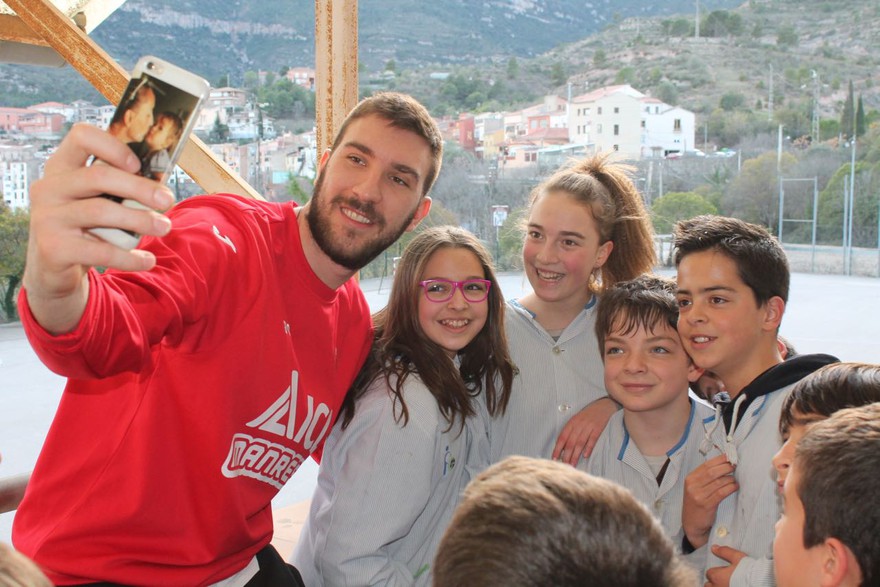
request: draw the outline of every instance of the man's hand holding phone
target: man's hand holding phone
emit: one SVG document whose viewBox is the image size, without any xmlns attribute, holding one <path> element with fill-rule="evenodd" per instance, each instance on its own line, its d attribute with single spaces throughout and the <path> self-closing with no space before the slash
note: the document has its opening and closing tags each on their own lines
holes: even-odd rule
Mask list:
<svg viewBox="0 0 880 587">
<path fill-rule="evenodd" d="M 140 163 L 130 148 L 106 131 L 84 124 L 74 126 L 45 166 L 44 176 L 32 185 L 30 192 L 30 232 L 26 266 L 23 281 L 32 314 L 47 331 L 57 334 L 74 330 L 82 315 L 88 298 L 87 270 L 92 266 L 103 266 L 126 270 L 150 270 L 156 261 L 152 253 L 135 249 L 127 250 L 96 238 L 88 231 L 97 226 L 112 227 L 145 235 L 164 236 L 170 229 L 170 220 L 155 210 L 168 209 L 175 202 L 170 190 L 154 180 L 137 175 Z M 140 203 L 146 210 L 133 209 L 97 195 L 110 194 Z M 105 165 L 85 165 L 93 157 L 100 159 Z"/>
</svg>

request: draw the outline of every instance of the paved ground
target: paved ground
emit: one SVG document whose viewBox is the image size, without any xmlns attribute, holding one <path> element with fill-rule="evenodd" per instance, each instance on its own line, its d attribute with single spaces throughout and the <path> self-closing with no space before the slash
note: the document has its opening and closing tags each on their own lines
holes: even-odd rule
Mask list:
<svg viewBox="0 0 880 587">
<path fill-rule="evenodd" d="M 880 362 L 880 312 L 876 309 L 880 296 L 880 279 L 865 277 L 845 277 L 837 275 L 793 274 L 792 291 L 781 332 L 793 342 L 799 352 L 827 352 L 849 361 Z M 29 346 L 19 324 L 0 325 L 0 452 L 4 456 L 0 468 L 0 478 L 28 471 L 32 468 L 58 403 L 64 380 L 50 372 L 38 361 Z M 300 508 L 290 506 L 310 498 L 316 482 L 317 466 L 313 461 L 306 461 L 272 503 L 279 509 L 277 521 L 282 540 L 290 540 L 296 536 L 296 524 L 305 512 Z M 380 285 L 380 280 L 365 280 L 362 286 L 374 311 L 384 305 L 390 285 L 387 279 Z M 517 297 L 529 288 L 520 273 L 500 277 L 505 297 Z M 0 541 L 9 542 L 12 514 L 2 514 L 0 518 Z"/>
</svg>

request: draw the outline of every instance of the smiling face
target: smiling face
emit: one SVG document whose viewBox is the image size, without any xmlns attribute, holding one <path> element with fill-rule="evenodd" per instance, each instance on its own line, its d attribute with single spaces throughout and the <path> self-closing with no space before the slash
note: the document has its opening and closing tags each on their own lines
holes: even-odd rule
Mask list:
<svg viewBox="0 0 880 587">
<path fill-rule="evenodd" d="M 523 250 L 523 258 L 525 271 L 536 296 L 545 303 L 554 303 L 580 311 L 591 297 L 590 282 L 593 272 L 605 263 L 613 247 L 610 241 L 602 243 L 595 219 L 589 206 L 578 202 L 563 192 L 550 192 L 536 201 L 531 207 Z"/>
<path fill-rule="evenodd" d="M 160 116 L 157 121 L 150 129 L 144 139 L 150 150 L 153 151 L 169 148 L 175 140 L 177 133 L 177 128 L 173 121 L 167 117 Z"/>
<path fill-rule="evenodd" d="M 747 383 L 771 366 L 781 361 L 776 344 L 776 331 L 781 320 L 784 303 L 779 297 L 772 298 L 763 306 L 759 307 L 752 291 L 740 278 L 734 261 L 722 253 L 709 250 L 689 254 L 682 259 L 678 267 L 677 281 L 680 312 L 678 327 L 685 349 L 700 368 L 713 371 L 726 385 L 732 396 L 736 396 Z"/>
<path fill-rule="evenodd" d="M 444 302 L 434 302 L 427 299 L 423 290 L 420 286 L 417 290 L 419 323 L 427 338 L 440 346 L 452 357 L 469 344 L 483 328 L 487 321 L 489 310 L 489 299 L 479 302 L 468 302 L 459 288 L 455 288 L 452 298 Z M 432 279 L 444 279 L 452 281 L 462 281 L 470 279 L 486 279 L 478 257 L 468 249 L 445 247 L 435 251 L 424 267 L 420 281 Z"/>
<path fill-rule="evenodd" d="M 309 229 L 320 250 L 334 263 L 352 271 L 360 269 L 398 239 L 403 232 L 416 226 L 430 209 L 430 198 L 422 197 L 425 177 L 431 165 L 431 151 L 426 141 L 412 132 L 392 127 L 387 121 L 375 115 L 369 115 L 351 122 L 341 143 L 333 153 L 323 159 L 320 173 L 307 214 Z"/>
<path fill-rule="evenodd" d="M 627 410 L 637 412 L 688 408 L 688 379 L 698 375 L 683 348 L 677 331 L 668 324 L 656 324 L 651 332 L 642 326 L 629 333 L 623 333 L 619 327 L 607 336 L 604 343 L 605 385 L 610 396 Z"/>
</svg>

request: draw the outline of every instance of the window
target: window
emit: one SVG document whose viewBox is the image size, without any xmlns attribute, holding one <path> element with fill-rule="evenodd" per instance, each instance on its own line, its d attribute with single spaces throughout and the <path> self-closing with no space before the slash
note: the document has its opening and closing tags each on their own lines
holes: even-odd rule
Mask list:
<svg viewBox="0 0 880 587">
<path fill-rule="evenodd" d="M 641 128 L 646 128 L 646 122 L 647 121 L 643 120 L 641 122 Z"/>
<path fill-rule="evenodd" d="M 619 107 L 614 107 L 614 112 L 615 114 L 619 114 Z"/>
<path fill-rule="evenodd" d="M 597 110 L 597 114 L 600 115 L 602 114 L 602 107 L 598 107 Z"/>
<path fill-rule="evenodd" d="M 599 133 L 601 134 L 603 130 L 602 124 L 600 123 L 601 124 L 597 124 L 597 133 Z"/>
<path fill-rule="evenodd" d="M 615 144 L 613 146 L 613 150 L 615 151 L 619 151 L 619 145 Z"/>
<path fill-rule="evenodd" d="M 616 123 L 613 127 L 613 134 L 616 136 L 620 135 L 619 134 L 619 125 L 617 124 Z"/>
<path fill-rule="evenodd" d="M 681 125 L 681 119 L 674 119 L 674 131 L 679 132 L 682 130 Z"/>
</svg>

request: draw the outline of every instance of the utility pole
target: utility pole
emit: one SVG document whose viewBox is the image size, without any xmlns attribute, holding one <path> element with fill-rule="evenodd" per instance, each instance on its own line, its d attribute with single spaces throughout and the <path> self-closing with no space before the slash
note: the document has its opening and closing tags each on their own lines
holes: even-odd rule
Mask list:
<svg viewBox="0 0 880 587">
<path fill-rule="evenodd" d="M 812 126 L 811 133 L 812 139 L 817 145 L 820 139 L 819 99 L 820 91 L 820 83 L 819 76 L 816 70 L 811 70 L 811 74 L 814 82 L 812 118 Z"/>
<path fill-rule="evenodd" d="M 700 13 L 699 0 L 696 0 L 695 5 L 696 3 L 695 26 L 695 39 L 699 40 L 700 34 Z"/>
<path fill-rule="evenodd" d="M 769 88 L 768 111 L 768 121 L 773 121 L 774 92 L 774 84 L 773 66 L 772 62 L 769 66 Z"/>
</svg>

